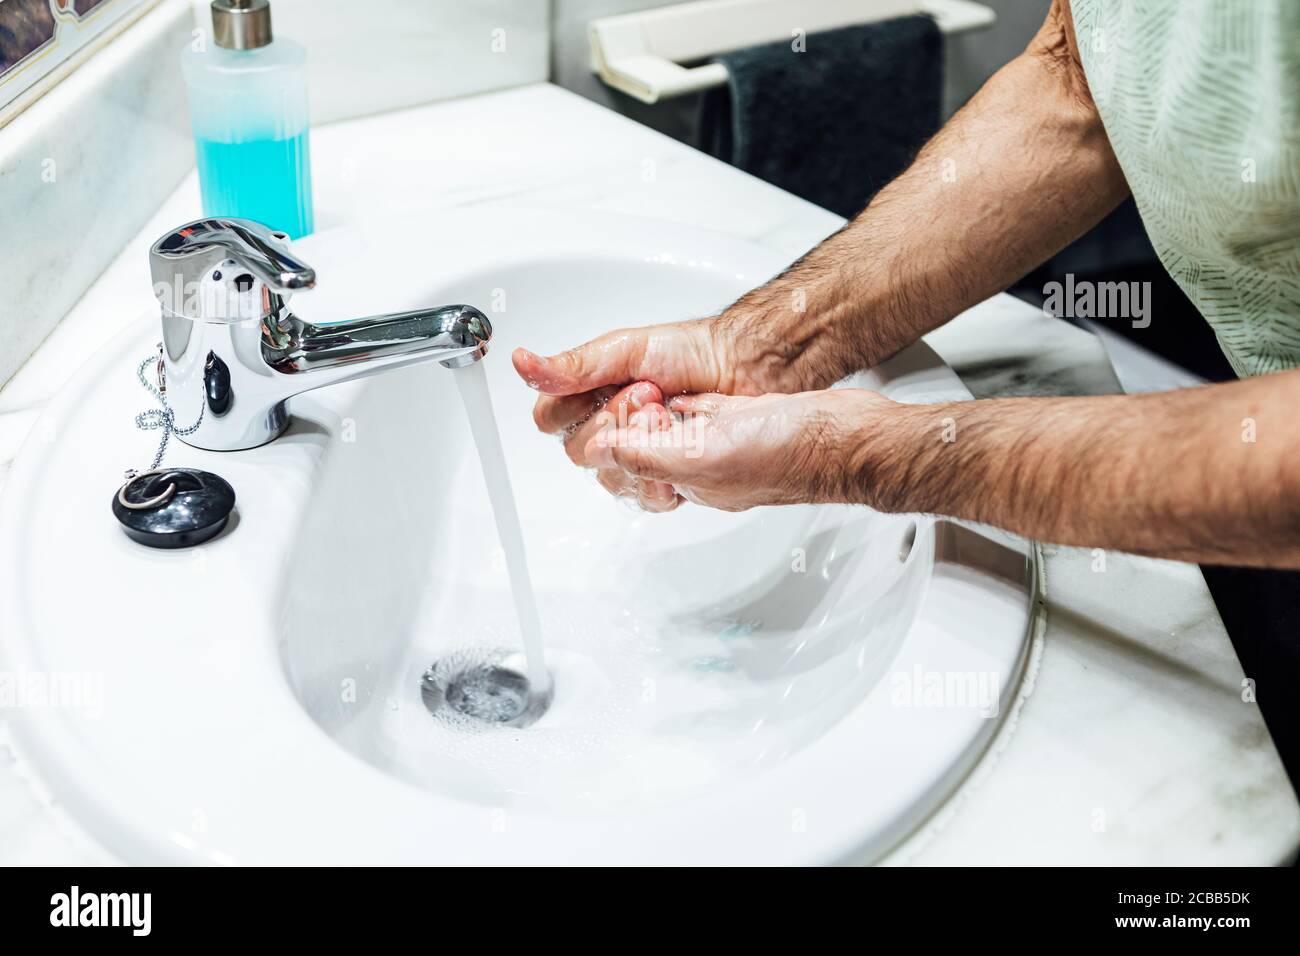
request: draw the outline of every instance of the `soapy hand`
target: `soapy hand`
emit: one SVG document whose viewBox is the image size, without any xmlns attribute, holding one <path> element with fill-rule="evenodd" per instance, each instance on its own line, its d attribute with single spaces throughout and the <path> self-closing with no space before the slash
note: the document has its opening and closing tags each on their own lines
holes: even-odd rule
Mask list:
<svg viewBox="0 0 1300 956">
<path fill-rule="evenodd" d="M 784 395 L 770 394 L 753 397 L 698 394 L 673 397 L 665 406 L 650 403 L 631 415 L 625 427 L 607 427 L 590 436 L 583 457 L 601 469 L 617 469 L 641 481 L 673 489 L 671 500 L 662 491 L 657 510 L 669 510 L 683 499 L 727 511 L 739 511 L 760 505 L 861 501 L 867 489 L 859 489 L 853 462 L 871 418 L 889 414 L 894 402 L 866 390 L 837 389 Z"/>
<path fill-rule="evenodd" d="M 614 495 L 635 496 L 645 510 L 660 511 L 675 507 L 679 499 L 670 484 L 632 475 L 613 465 L 601 467 L 586 456 L 592 438 L 600 431 L 627 425 L 633 415 L 654 405 L 662 411 L 665 399 L 685 393 L 716 392 L 743 395 L 798 389 L 785 346 L 732 319 L 712 318 L 611 332 L 572 350 L 546 358 L 520 348 L 512 354 L 516 370 L 529 385 L 542 393 L 534 408 L 534 420 L 541 431 L 563 435 L 567 454 L 576 465 L 597 468 L 598 481 Z"/>
</svg>

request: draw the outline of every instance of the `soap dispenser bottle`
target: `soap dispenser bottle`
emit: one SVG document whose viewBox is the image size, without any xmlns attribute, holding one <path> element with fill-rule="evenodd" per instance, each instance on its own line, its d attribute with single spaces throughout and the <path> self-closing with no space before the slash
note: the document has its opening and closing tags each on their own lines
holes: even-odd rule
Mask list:
<svg viewBox="0 0 1300 956">
<path fill-rule="evenodd" d="M 313 222 L 308 136 L 309 132 L 306 57 L 303 47 L 285 38 L 272 38 L 269 0 L 213 0 L 211 7 L 214 45 L 190 45 L 181 56 L 193 131 L 204 216 L 227 216 L 251 219 L 296 238 L 312 232 Z"/>
</svg>

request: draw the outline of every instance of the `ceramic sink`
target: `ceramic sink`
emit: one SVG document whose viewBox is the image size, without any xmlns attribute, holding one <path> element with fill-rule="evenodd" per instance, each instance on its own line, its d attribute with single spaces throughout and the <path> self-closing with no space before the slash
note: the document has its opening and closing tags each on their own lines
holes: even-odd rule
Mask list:
<svg viewBox="0 0 1300 956">
<path fill-rule="evenodd" d="M 923 516 L 886 516 L 861 507 L 788 507 L 729 514 L 687 505 L 668 515 L 644 515 L 609 497 L 531 422 L 532 394 L 512 371 L 509 350 L 560 351 L 608 329 L 711 314 L 789 264 L 773 251 L 707 232 L 618 215 L 442 213 L 438 221 L 383 219 L 318 234 L 293 246 L 319 273 L 318 287 L 293 302 L 313 322 L 453 302 L 472 303 L 490 316 L 495 334 L 485 363 L 519 507 L 555 681 L 553 706 L 531 727 L 473 729 L 441 721 L 423 705 L 419 678 L 436 659 L 519 645 L 507 577 L 472 439 L 451 372 L 434 363 L 313 392 L 291 400 L 292 425 L 283 437 L 247 452 L 204 452 L 173 442 L 166 462 L 217 471 L 237 489 L 237 516 L 220 536 L 195 550 L 150 551 L 123 535 L 108 506 L 126 468 L 149 462 L 158 434 L 137 432 L 132 417 L 151 403 L 133 372 L 159 339 L 157 318 L 139 322 L 81 370 L 52 404 L 10 472 L 0 503 L 0 660 L 33 680 L 80 675 L 100 689 L 92 705 L 15 709 L 12 728 L 22 757 L 73 817 L 123 860 L 142 863 L 765 863 L 829 863 L 877 860 L 937 810 L 981 758 L 1017 692 L 1033 629 L 1037 571 L 1032 545 L 997 531 Z M 916 403 L 969 397 L 954 374 L 922 343 L 852 382 Z"/>
</svg>

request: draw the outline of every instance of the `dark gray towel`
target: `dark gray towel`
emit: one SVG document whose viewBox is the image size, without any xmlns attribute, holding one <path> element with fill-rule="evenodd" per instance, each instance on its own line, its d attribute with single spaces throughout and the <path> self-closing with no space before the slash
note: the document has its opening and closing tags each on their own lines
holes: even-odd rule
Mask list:
<svg viewBox="0 0 1300 956">
<path fill-rule="evenodd" d="M 700 118 L 701 147 L 711 154 L 769 182 L 846 217 L 856 214 L 879 189 L 900 173 L 939 125 L 943 67 L 943 37 L 931 17 L 916 15 L 808 35 L 805 52 L 795 52 L 788 40 L 717 56 L 730 73 L 727 86 L 704 95 Z"/>
</svg>

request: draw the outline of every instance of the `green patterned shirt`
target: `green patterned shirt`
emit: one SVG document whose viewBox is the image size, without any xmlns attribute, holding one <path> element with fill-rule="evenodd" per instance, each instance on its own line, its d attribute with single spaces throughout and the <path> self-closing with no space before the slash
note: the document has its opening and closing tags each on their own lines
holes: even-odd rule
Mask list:
<svg viewBox="0 0 1300 956">
<path fill-rule="evenodd" d="M 1239 375 L 1256 375 L 1300 366 L 1300 0 L 1070 0 L 1075 32 L 1089 86 L 1150 238 L 1163 265 L 1211 324 L 1223 349 Z"/>
</svg>

